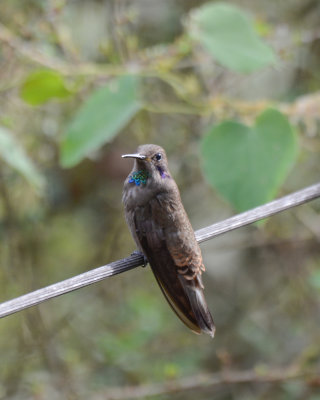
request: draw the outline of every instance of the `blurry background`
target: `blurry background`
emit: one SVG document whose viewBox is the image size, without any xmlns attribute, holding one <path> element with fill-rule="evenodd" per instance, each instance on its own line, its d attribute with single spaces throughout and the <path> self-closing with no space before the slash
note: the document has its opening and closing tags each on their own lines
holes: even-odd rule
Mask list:
<svg viewBox="0 0 320 400">
<path fill-rule="evenodd" d="M 210 157 L 205 148 L 223 121 L 231 119 L 247 126 L 254 126 L 256 119 L 269 105 L 281 112 L 298 138 L 287 167 L 268 194 L 280 196 L 318 181 L 320 170 L 320 113 L 320 3 L 312 0 L 263 1 L 236 0 L 231 3 L 251 18 L 257 38 L 271 47 L 260 50 L 266 58 L 265 66 L 241 65 L 239 60 L 228 60 L 237 49 L 212 54 L 207 29 L 208 2 L 189 0 L 112 0 L 76 0 L 70 1 L 13 0 L 1 3 L 0 35 L 0 302 L 127 256 L 135 249 L 124 220 L 121 202 L 123 181 L 133 166 L 131 161 L 121 159 L 121 154 L 133 152 L 140 143 L 156 143 L 166 148 L 172 174 L 178 183 L 186 210 L 195 229 L 206 226 L 236 213 L 236 202 L 215 184 L 217 177 L 210 177 Z M 217 326 L 216 338 L 194 335 L 178 320 L 166 303 L 149 268 L 139 268 L 0 320 L 0 399 L 84 399 L 131 398 L 122 388 L 130 384 L 137 388 L 136 398 L 141 398 L 160 386 L 158 398 L 189 399 L 319 399 L 320 379 L 281 379 L 281 372 L 293 367 L 305 374 L 320 366 L 320 248 L 319 200 L 271 218 L 262 225 L 247 227 L 201 245 L 207 271 L 204 278 L 206 298 Z M 181 378 L 200 379 L 203 374 L 227 370 L 268 372 L 278 369 L 280 382 L 273 383 L 224 384 L 212 387 L 200 384 L 196 390 L 179 390 L 169 395 L 166 384 L 176 385 Z M 120 80 L 128 73 L 139 75 L 139 96 L 132 95 L 127 81 Z M 244 183 L 261 168 L 253 168 L 239 176 Z M 240 169 L 226 157 L 228 168 L 222 168 L 227 173 Z M 96 140 L 101 132 L 94 124 L 102 120 L 104 137 Z M 236 22 L 227 26 L 227 33 L 236 27 Z M 112 95 L 112 82 L 116 82 L 116 96 Z M 243 195 L 250 200 L 250 192 Z"/>
</svg>

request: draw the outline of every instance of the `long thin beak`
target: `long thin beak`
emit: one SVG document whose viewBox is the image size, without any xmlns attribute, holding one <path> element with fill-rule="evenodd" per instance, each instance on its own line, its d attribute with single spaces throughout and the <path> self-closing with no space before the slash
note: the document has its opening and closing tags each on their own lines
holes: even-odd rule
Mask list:
<svg viewBox="0 0 320 400">
<path fill-rule="evenodd" d="M 128 154 L 122 155 L 122 158 L 134 158 L 142 160 L 145 160 L 147 157 L 144 155 L 142 155 L 137 153 L 135 154 Z"/>
</svg>

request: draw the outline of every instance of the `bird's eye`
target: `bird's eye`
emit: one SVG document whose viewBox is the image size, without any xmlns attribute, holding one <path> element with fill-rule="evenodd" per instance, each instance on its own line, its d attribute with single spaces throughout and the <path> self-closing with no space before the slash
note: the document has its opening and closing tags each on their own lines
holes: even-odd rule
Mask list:
<svg viewBox="0 0 320 400">
<path fill-rule="evenodd" d="M 158 161 L 162 159 L 162 157 L 161 153 L 157 153 L 155 156 L 155 159 Z"/>
</svg>

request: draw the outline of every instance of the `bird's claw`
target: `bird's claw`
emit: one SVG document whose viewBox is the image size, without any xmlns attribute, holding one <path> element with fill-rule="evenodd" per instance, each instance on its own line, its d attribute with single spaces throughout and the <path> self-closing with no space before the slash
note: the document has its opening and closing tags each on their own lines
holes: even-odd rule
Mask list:
<svg viewBox="0 0 320 400">
<path fill-rule="evenodd" d="M 144 258 L 142 259 L 144 260 L 143 263 L 142 267 L 146 267 L 148 263 L 148 259 L 147 258 L 144 254 L 144 253 L 138 250 L 134 250 L 136 251 L 132 251 L 134 252 L 130 254 L 133 255 L 138 255 Z"/>
</svg>

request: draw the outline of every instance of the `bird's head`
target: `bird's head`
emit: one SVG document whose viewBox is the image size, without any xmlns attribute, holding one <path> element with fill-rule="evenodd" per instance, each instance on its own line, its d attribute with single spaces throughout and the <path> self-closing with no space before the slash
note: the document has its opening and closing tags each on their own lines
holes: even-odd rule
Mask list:
<svg viewBox="0 0 320 400">
<path fill-rule="evenodd" d="M 131 154 L 126 154 L 121 156 L 124 158 L 134 158 L 135 162 L 132 176 L 132 182 L 134 181 L 139 186 L 141 182 L 146 183 L 147 179 L 150 178 L 154 181 L 164 180 L 162 179 L 170 178 L 170 176 L 166 154 L 163 148 L 157 145 L 149 144 L 138 146 L 137 153 Z M 141 175 L 137 174 L 141 172 Z M 136 176 L 136 179 L 133 178 Z"/>
</svg>

